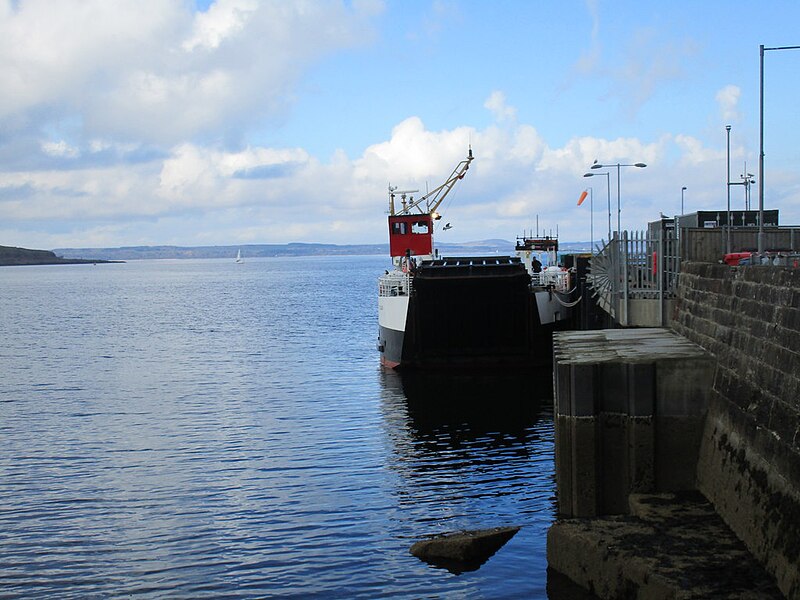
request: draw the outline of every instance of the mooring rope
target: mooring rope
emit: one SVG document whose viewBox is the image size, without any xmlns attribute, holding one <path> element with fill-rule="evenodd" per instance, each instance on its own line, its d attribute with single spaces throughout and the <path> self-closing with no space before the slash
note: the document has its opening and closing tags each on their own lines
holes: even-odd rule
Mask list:
<svg viewBox="0 0 800 600">
<path fill-rule="evenodd" d="M 560 299 L 558 295 L 555 295 L 555 299 L 563 306 L 569 308 L 571 308 L 575 306 L 582 300 L 582 296 L 581 296 L 576 300 L 574 302 L 568 303 L 565 302 Z"/>
</svg>

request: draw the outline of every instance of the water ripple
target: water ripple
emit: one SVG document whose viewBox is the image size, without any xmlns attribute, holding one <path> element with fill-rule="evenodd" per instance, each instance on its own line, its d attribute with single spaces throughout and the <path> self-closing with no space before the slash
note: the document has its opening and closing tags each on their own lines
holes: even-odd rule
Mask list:
<svg viewBox="0 0 800 600">
<path fill-rule="evenodd" d="M 52 268 L 0 270 L 0 326 L 4 332 L 3 375 L 0 381 L 0 584 L 3 597 L 108 598 L 221 598 L 542 597 L 546 583 L 544 533 L 554 515 L 552 416 L 548 374 L 526 374 L 522 377 L 402 376 L 380 370 L 374 350 L 376 324 L 375 279 L 385 261 L 380 257 L 230 261 L 145 261 L 87 269 Z M 478 571 L 457 576 L 422 563 L 408 554 L 410 543 L 434 532 L 500 525 L 522 525 L 522 531 Z"/>
</svg>

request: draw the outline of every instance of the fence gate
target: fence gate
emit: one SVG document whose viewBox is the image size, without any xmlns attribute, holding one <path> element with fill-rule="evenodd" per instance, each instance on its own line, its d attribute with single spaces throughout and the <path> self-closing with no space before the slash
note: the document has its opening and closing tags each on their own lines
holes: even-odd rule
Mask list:
<svg viewBox="0 0 800 600">
<path fill-rule="evenodd" d="M 588 281 L 598 304 L 621 326 L 662 326 L 666 324 L 666 307 L 669 299 L 674 298 L 680 266 L 679 248 L 673 231 L 660 230 L 654 237 L 648 237 L 645 232 L 622 232 L 621 239 L 616 231 L 613 239 L 601 247 L 596 248 L 597 252 L 591 258 Z"/>
</svg>

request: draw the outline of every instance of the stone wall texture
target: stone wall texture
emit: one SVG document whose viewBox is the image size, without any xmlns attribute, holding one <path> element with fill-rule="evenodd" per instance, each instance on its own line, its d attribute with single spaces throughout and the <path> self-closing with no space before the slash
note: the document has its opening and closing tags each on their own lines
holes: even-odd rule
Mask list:
<svg viewBox="0 0 800 600">
<path fill-rule="evenodd" d="M 711 263 L 684 262 L 679 281 L 678 296 L 670 323 L 672 329 L 703 347 L 716 357 L 717 364 L 697 469 L 697 487 L 714 505 L 717 512 L 775 578 L 780 589 L 788 598 L 800 598 L 800 269 L 763 266 L 731 267 Z"/>
</svg>

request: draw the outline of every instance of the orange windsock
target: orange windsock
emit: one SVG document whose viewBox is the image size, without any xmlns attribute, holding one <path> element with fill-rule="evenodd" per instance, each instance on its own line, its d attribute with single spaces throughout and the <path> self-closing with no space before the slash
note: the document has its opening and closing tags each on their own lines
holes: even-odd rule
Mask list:
<svg viewBox="0 0 800 600">
<path fill-rule="evenodd" d="M 577 205 L 580 206 L 585 199 L 587 197 L 588 193 L 585 189 L 581 194 L 578 200 Z"/>
</svg>

